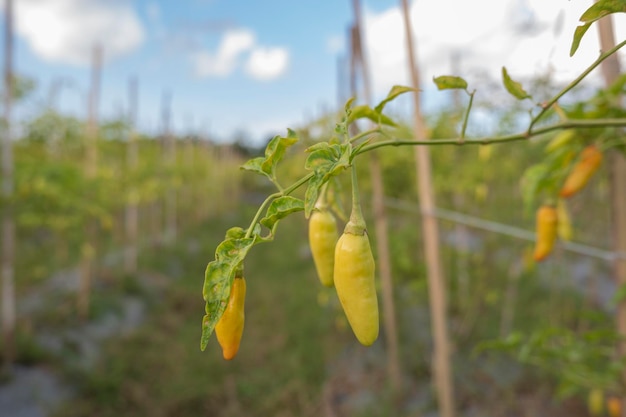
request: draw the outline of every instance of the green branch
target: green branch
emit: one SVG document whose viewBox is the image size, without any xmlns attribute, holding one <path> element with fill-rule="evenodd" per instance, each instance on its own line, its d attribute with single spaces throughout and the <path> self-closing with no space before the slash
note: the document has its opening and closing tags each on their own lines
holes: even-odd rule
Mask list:
<svg viewBox="0 0 626 417">
<path fill-rule="evenodd" d="M 463 141 L 465 140 L 465 134 L 468 122 L 469 116 L 472 106 L 475 93 L 475 90 L 470 93 L 468 91 L 468 93 L 470 97 L 469 101 L 468 106 L 465 113 L 460 136 L 460 140 Z"/>
<path fill-rule="evenodd" d="M 287 188 L 280 192 L 269 195 L 264 201 L 258 209 L 251 223 L 246 232 L 245 238 L 251 238 L 254 227 L 258 222 L 263 212 L 268 205 L 272 200 L 280 197 L 289 195 L 301 186 L 307 183 L 314 174 L 310 173 L 305 176 L 301 178 L 293 184 Z"/>
<path fill-rule="evenodd" d="M 349 143 L 353 143 L 361 139 L 370 135 L 378 133 L 382 133 L 382 128 L 379 127 L 359 133 L 349 139 Z"/>
<path fill-rule="evenodd" d="M 539 120 L 558 100 L 582 81 L 589 73 L 603 62 L 607 58 L 615 53 L 626 44 L 626 39 L 609 50 L 601 54 L 591 65 L 550 100 L 542 104 L 542 110 L 532 119 L 528 129 L 528 133 L 531 133 L 533 127 Z"/>
<path fill-rule="evenodd" d="M 439 145 L 482 145 L 504 143 L 516 141 L 527 140 L 534 136 L 538 136 L 547 133 L 551 131 L 572 128 L 588 128 L 611 127 L 626 127 L 626 118 L 620 118 L 618 119 L 571 120 L 535 129 L 531 132 L 526 131 L 522 133 L 501 136 L 480 138 L 479 139 L 465 140 L 463 138 L 435 139 L 419 141 L 411 140 L 401 140 L 395 139 L 373 143 L 365 146 L 358 150 L 355 154 L 360 154 L 368 152 L 378 148 L 389 146 L 407 146 L 426 145 L 430 146 Z"/>
</svg>

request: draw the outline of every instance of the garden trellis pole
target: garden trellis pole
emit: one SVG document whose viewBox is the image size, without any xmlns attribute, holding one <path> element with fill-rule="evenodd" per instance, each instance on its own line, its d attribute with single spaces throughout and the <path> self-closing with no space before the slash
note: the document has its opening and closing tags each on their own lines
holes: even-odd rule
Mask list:
<svg viewBox="0 0 626 417">
<path fill-rule="evenodd" d="M 135 130 L 138 108 L 138 81 L 137 77 L 132 77 L 129 82 L 128 91 L 129 97 L 128 124 L 127 172 L 132 179 L 129 183 L 130 187 L 128 191 L 125 220 L 126 232 L 125 271 L 128 274 L 135 274 L 137 270 L 138 242 L 138 191 L 135 184 L 136 173 L 138 162 L 138 152 L 137 135 Z"/>
<path fill-rule="evenodd" d="M 176 202 L 177 194 L 171 179 L 171 173 L 175 166 L 176 162 L 176 148 L 175 139 L 171 131 L 171 93 L 166 92 L 163 97 L 162 119 L 163 133 L 163 161 L 167 170 L 168 186 L 165 197 L 165 230 L 164 239 L 165 243 L 173 243 L 176 239 L 177 228 L 176 215 Z"/>
<path fill-rule="evenodd" d="M 85 175 L 88 181 L 93 181 L 97 177 L 98 167 L 98 106 L 100 91 L 100 80 L 102 61 L 102 45 L 96 44 L 93 49 L 92 56 L 92 63 L 91 86 L 88 101 L 88 116 L 86 136 L 86 144 Z M 94 272 L 94 263 L 97 240 L 96 220 L 90 216 L 86 217 L 86 239 L 82 249 L 82 255 L 79 288 L 77 304 L 78 314 L 81 319 L 86 320 L 89 314 L 91 285 Z M 91 189 L 87 192 L 94 193 Z"/>
<path fill-rule="evenodd" d="M 434 215 L 435 203 L 432 181 L 430 154 L 428 146 L 414 146 L 416 162 L 419 201 L 422 214 L 423 241 L 428 278 L 429 297 L 434 347 L 433 345 L 434 372 L 439 410 L 442 417 L 455 417 L 453 381 L 451 373 L 450 354 L 450 345 L 447 327 L 446 292 L 441 260 L 438 223 Z M 413 33 L 410 18 L 408 0 L 401 0 L 405 30 L 405 34 L 411 86 L 418 91 L 420 85 L 418 69 L 414 52 Z M 413 105 L 414 133 L 416 140 L 425 140 L 428 136 L 421 109 L 419 92 L 413 94 L 414 101 Z"/>
<path fill-rule="evenodd" d="M 612 150 L 608 156 L 610 175 L 609 181 L 611 204 L 611 219 L 613 234 L 613 251 L 619 253 L 626 253 L 626 158 L 618 151 Z M 612 15 L 599 19 L 598 26 L 600 47 L 603 52 L 615 46 L 615 42 Z M 600 68 L 607 87 L 614 83 L 621 74 L 620 62 L 616 53 L 601 62 Z M 616 315 L 616 321 L 617 331 L 623 338 L 618 347 L 617 352 L 620 357 L 624 357 L 626 353 L 626 300 L 622 297 L 617 306 Z M 618 289 L 626 285 L 626 259 L 616 257 L 614 261 L 614 279 Z M 626 407 L 622 407 L 622 417 L 626 417 Z M 626 383 L 626 369 L 621 379 Z M 626 398 L 622 397 L 622 404 L 626 404 Z M 619 100 L 624 99 L 620 96 Z M 617 130 L 622 134 L 624 132 Z"/>
<path fill-rule="evenodd" d="M 15 235 L 15 223 L 13 213 L 13 206 L 11 202 L 14 192 L 14 173 L 12 127 L 13 71 L 13 0 L 7 0 L 5 10 L 4 91 L 4 131 L 2 137 L 2 245 L 1 259 L 2 265 L 2 333 L 4 349 L 4 364 L 7 369 L 13 362 L 15 354 L 14 338 L 16 321 L 15 279 L 14 275 Z"/>
</svg>

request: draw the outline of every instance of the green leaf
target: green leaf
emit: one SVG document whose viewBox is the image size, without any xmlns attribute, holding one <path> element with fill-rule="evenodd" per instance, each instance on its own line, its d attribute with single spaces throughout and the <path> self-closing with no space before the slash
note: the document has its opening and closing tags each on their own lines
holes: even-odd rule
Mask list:
<svg viewBox="0 0 626 417">
<path fill-rule="evenodd" d="M 208 264 L 205 273 L 205 278 L 203 286 L 203 297 L 206 302 L 205 309 L 206 314 L 203 319 L 202 326 L 201 350 L 205 350 L 210 336 L 215 326 L 221 317 L 225 309 L 229 299 L 231 286 L 237 270 L 240 266 L 249 250 L 255 244 L 255 238 L 241 238 L 239 239 L 229 238 L 220 243 L 216 249 L 215 260 Z"/>
<path fill-rule="evenodd" d="M 396 126 L 396 123 L 392 119 L 387 116 L 376 111 L 370 107 L 366 105 L 360 105 L 353 108 L 351 113 L 348 119 L 348 123 L 352 123 L 356 120 L 364 118 L 370 119 L 372 121 L 377 124 L 382 124 L 390 126 Z"/>
<path fill-rule="evenodd" d="M 326 142 L 322 142 L 322 143 L 315 145 L 315 149 L 311 148 L 307 149 L 307 153 L 310 149 L 314 149 L 310 153 L 305 162 L 305 169 L 316 171 L 317 170 L 323 169 L 323 167 L 332 165 L 340 157 L 338 149 L 340 149 L 339 145 L 330 145 Z"/>
<path fill-rule="evenodd" d="M 352 145 L 349 143 L 331 145 L 325 142 L 322 142 L 309 149 L 314 149 L 308 157 L 305 163 L 305 168 L 314 171 L 315 175 L 309 180 L 307 189 L 305 195 L 305 201 L 304 205 L 305 213 L 305 217 L 308 218 L 311 212 L 319 194 L 319 188 L 333 176 L 339 173 L 350 166 L 350 159 L 352 152 Z"/>
<path fill-rule="evenodd" d="M 239 227 L 233 227 L 229 229 L 228 229 L 225 235 L 225 239 L 240 239 L 244 237 L 245 235 L 245 231 L 243 228 Z"/>
<path fill-rule="evenodd" d="M 272 201 L 266 212 L 266 216 L 259 222 L 271 231 L 277 222 L 292 213 L 304 210 L 304 202 L 300 199 L 290 196 L 282 196 Z"/>
<path fill-rule="evenodd" d="M 576 27 L 573 38 L 572 44 L 570 50 L 570 56 L 573 56 L 575 52 L 576 52 L 583 37 L 591 25 L 593 23 L 603 17 L 613 13 L 626 12 L 626 0 L 599 0 L 591 5 L 581 16 L 579 20 L 584 24 Z"/>
<path fill-rule="evenodd" d="M 237 238 L 236 239 L 230 238 L 225 240 L 218 245 L 215 252 L 215 258 L 219 261 L 238 264 L 242 262 L 249 249 L 254 243 L 254 238 Z"/>
<path fill-rule="evenodd" d="M 370 137 L 359 144 L 352 150 L 350 155 L 349 162 L 351 164 L 354 158 L 364 146 L 368 144 L 371 140 Z"/>
<path fill-rule="evenodd" d="M 316 174 L 309 180 L 307 189 L 305 193 L 304 207 L 305 209 L 305 217 L 308 219 L 314 207 L 319 195 L 319 192 L 322 186 L 328 179 L 326 177 L 324 172 L 316 172 Z"/>
<path fill-rule="evenodd" d="M 205 310 L 205 314 L 202 324 L 201 351 L 204 351 L 208 343 L 211 333 L 225 310 L 230 294 L 230 290 L 234 276 L 234 267 L 231 276 L 229 264 L 215 260 L 209 263 L 205 272 L 205 281 L 203 287 L 203 297 L 206 301 Z"/>
<path fill-rule="evenodd" d="M 354 102 L 356 98 L 355 97 L 351 97 L 351 98 L 347 100 L 344 106 L 344 111 L 347 117 L 349 115 L 351 111 L 352 105 Z"/>
<path fill-rule="evenodd" d="M 578 48 L 583 36 L 584 36 L 587 31 L 591 25 L 591 23 L 586 23 L 588 24 L 581 25 L 576 27 L 573 38 L 572 44 L 570 50 L 570 57 L 574 55 Z"/>
<path fill-rule="evenodd" d="M 203 316 L 202 323 L 202 331 L 200 347 L 202 352 L 206 349 L 215 325 L 211 325 L 211 317 L 207 314 Z"/>
<path fill-rule="evenodd" d="M 305 152 L 310 153 L 316 150 L 321 149 L 326 149 L 330 147 L 330 143 L 328 142 L 319 142 L 305 149 Z"/>
<path fill-rule="evenodd" d="M 503 83 L 508 92 L 515 97 L 520 100 L 526 99 L 531 97 L 523 88 L 520 83 L 513 81 L 510 77 L 505 67 L 502 67 L 502 71 Z"/>
<path fill-rule="evenodd" d="M 257 157 L 252 159 L 251 159 L 244 163 L 240 168 L 240 169 L 254 172 L 262 175 L 267 176 L 267 173 L 263 171 L 262 165 L 266 158 L 262 157 Z"/>
<path fill-rule="evenodd" d="M 607 15 L 614 13 L 622 12 L 626 12 L 626 1 L 622 0 L 599 0 L 591 5 L 583 14 L 579 20 L 585 23 L 591 23 Z"/>
<path fill-rule="evenodd" d="M 275 136 L 268 144 L 265 150 L 265 160 L 261 163 L 261 170 L 272 178 L 274 177 L 275 169 L 277 165 L 284 156 L 286 149 L 294 144 L 298 141 L 297 135 L 294 130 L 288 129 L 288 133 L 287 137 Z"/>
<path fill-rule="evenodd" d="M 399 95 L 417 90 L 411 87 L 396 85 L 394 85 L 389 92 L 386 98 L 381 101 L 375 108 L 374 111 L 379 114 L 381 114 L 386 104 L 391 101 L 398 97 Z"/>
<path fill-rule="evenodd" d="M 351 144 L 334 144 L 331 145 L 319 147 L 310 154 L 305 162 L 305 168 L 317 172 L 322 172 L 326 175 L 334 175 L 349 166 L 350 160 Z"/>
<path fill-rule="evenodd" d="M 522 198 L 526 213 L 530 213 L 535 204 L 535 200 L 541 189 L 542 184 L 545 180 L 548 174 L 549 167 L 544 164 L 536 164 L 526 169 L 522 177 L 521 184 Z"/>
<path fill-rule="evenodd" d="M 440 77 L 433 78 L 433 80 L 439 90 L 452 89 L 467 89 L 468 85 L 466 81 L 462 78 L 457 76 L 438 76 Z"/>
<path fill-rule="evenodd" d="M 570 144 L 578 135 L 576 129 L 565 129 L 556 134 L 546 147 L 544 152 L 551 153 L 557 151 Z"/>
<path fill-rule="evenodd" d="M 615 307 L 619 304 L 624 302 L 625 299 L 626 301 L 626 285 L 621 285 L 613 295 L 611 301 L 611 302 Z"/>
</svg>

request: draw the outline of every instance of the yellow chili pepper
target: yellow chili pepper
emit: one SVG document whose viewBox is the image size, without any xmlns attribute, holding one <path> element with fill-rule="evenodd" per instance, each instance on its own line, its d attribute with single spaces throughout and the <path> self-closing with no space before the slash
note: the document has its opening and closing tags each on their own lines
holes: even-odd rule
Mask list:
<svg viewBox="0 0 626 417">
<path fill-rule="evenodd" d="M 570 172 L 566 179 L 564 184 L 559 193 L 560 197 L 567 198 L 575 194 L 583 188 L 588 182 L 594 173 L 597 171 L 601 164 L 603 159 L 603 153 L 594 145 L 589 145 L 582 151 L 579 159 Z"/>
<path fill-rule="evenodd" d="M 324 208 L 314 210 L 310 217 L 309 224 L 309 243 L 317 273 L 320 281 L 325 287 L 333 287 L 334 253 L 338 235 L 336 220 L 331 212 Z"/>
<path fill-rule="evenodd" d="M 540 261 L 546 258 L 552 251 L 557 235 L 557 228 L 558 220 L 556 208 L 550 205 L 543 205 L 537 210 L 536 217 L 536 243 L 534 253 L 534 261 Z"/>
<path fill-rule="evenodd" d="M 244 324 L 244 306 L 246 291 L 246 283 L 244 278 L 236 277 L 233 282 L 230 297 L 226 308 L 222 316 L 216 325 L 215 330 L 218 341 L 222 349 L 224 359 L 229 360 L 233 359 L 238 352 L 243 332 Z"/>
<path fill-rule="evenodd" d="M 361 344 L 368 346 L 372 345 L 378 337 L 379 329 L 379 318 L 377 298 L 375 283 L 375 263 L 366 231 L 359 235 L 346 231 L 340 238 L 336 245 L 335 256 L 334 281 L 338 296 L 349 323 L 355 335 Z"/>
</svg>

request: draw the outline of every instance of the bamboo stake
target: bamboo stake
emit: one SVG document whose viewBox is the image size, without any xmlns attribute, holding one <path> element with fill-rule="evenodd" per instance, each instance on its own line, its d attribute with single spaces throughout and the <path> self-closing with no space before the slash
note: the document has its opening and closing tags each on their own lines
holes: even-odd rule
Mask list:
<svg viewBox="0 0 626 417">
<path fill-rule="evenodd" d="M 4 367 L 7 372 L 15 359 L 14 335 L 16 324 L 16 311 L 14 265 L 15 249 L 15 225 L 11 200 L 14 192 L 14 171 L 12 135 L 13 57 L 13 0 L 7 0 L 5 12 L 5 54 L 4 77 L 5 90 L 4 103 L 4 117 L 5 129 L 2 136 L 2 185 L 1 192 L 3 200 L 2 211 L 2 248 L 1 252 L 2 292 L 2 335 L 4 347 Z"/>
<path fill-rule="evenodd" d="M 434 344 L 434 372 L 439 409 L 442 417 L 455 417 L 454 394 L 450 360 L 450 345 L 447 327 L 446 294 L 445 285 L 440 256 L 439 233 L 437 221 L 434 215 L 435 203 L 431 174 L 430 152 L 427 146 L 415 146 L 415 156 L 417 164 L 418 192 L 420 205 L 422 213 L 422 224 L 424 240 L 424 248 L 428 277 L 431 318 Z M 401 0 L 405 29 L 406 43 L 412 87 L 417 90 L 420 86 L 418 68 L 414 52 L 413 35 L 409 12 L 408 0 Z M 422 115 L 419 95 L 414 93 L 414 133 L 417 140 L 423 140 L 427 138 L 426 126 Z"/>
<path fill-rule="evenodd" d="M 100 76 L 102 61 L 102 49 L 100 45 L 95 45 L 93 50 L 92 63 L 91 86 L 89 97 L 87 131 L 87 141 L 85 173 L 87 179 L 93 179 L 97 176 L 98 153 L 97 143 L 98 127 L 98 105 L 100 89 Z M 85 320 L 88 318 L 90 305 L 90 295 L 92 282 L 94 271 L 94 262 L 96 247 L 96 226 L 95 219 L 89 217 L 86 221 L 86 240 L 82 249 L 81 271 L 80 278 L 77 303 L 78 314 L 80 319 Z"/>
<path fill-rule="evenodd" d="M 129 200 L 126 207 L 125 216 L 126 240 L 126 246 L 124 266 L 126 274 L 134 274 L 137 272 L 138 242 L 138 201 L 137 190 L 133 181 L 128 191 Z M 129 174 L 133 175 L 136 170 L 138 161 L 138 150 L 137 137 L 135 129 L 138 108 L 138 81 L 136 77 L 132 77 L 129 83 L 129 127 L 128 138 L 127 165 Z"/>
<path fill-rule="evenodd" d="M 626 158 L 619 152 L 613 150 L 609 156 L 611 209 L 613 237 L 613 251 L 619 253 L 626 253 Z M 605 51 L 616 45 L 614 34 L 612 15 L 609 15 L 599 20 L 598 27 L 601 51 Z M 617 306 L 616 315 L 617 332 L 623 337 L 617 348 L 617 354 L 622 359 L 626 354 L 626 300 L 621 299 Z M 610 85 L 619 77 L 621 72 L 620 63 L 617 55 L 613 54 L 601 63 L 600 67 L 606 86 Z M 616 257 L 613 266 L 615 283 L 619 289 L 626 284 L 626 260 Z M 622 376 L 622 382 L 626 384 L 626 369 Z M 622 417 L 626 417 L 626 407 L 622 407 Z M 626 397 L 622 393 L 622 405 L 626 404 Z"/>
<path fill-rule="evenodd" d="M 370 175 L 372 183 L 372 202 L 374 213 L 374 221 L 376 240 L 377 263 L 382 286 L 382 297 L 383 317 L 385 324 L 385 337 L 387 349 L 388 372 L 392 391 L 396 401 L 400 398 L 402 385 L 401 369 L 399 356 L 398 335 L 393 290 L 393 283 L 391 265 L 391 257 L 389 247 L 388 217 L 384 201 L 384 190 L 382 170 L 377 152 L 371 152 L 370 157 Z M 353 0 L 353 6 L 355 17 L 355 24 L 353 32 L 354 38 L 352 45 L 356 60 L 360 65 L 365 103 L 371 104 L 371 85 L 368 65 L 363 49 L 361 32 L 362 20 L 359 0 Z"/>
<path fill-rule="evenodd" d="M 175 141 L 170 129 L 171 115 L 171 93 L 165 93 L 163 97 L 163 102 L 162 117 L 164 141 L 163 156 L 165 166 L 169 168 L 168 177 L 176 162 L 176 152 Z M 166 191 L 165 204 L 165 226 L 164 241 L 167 243 L 173 243 L 176 239 L 177 230 L 176 213 L 176 189 L 170 188 Z"/>
</svg>

